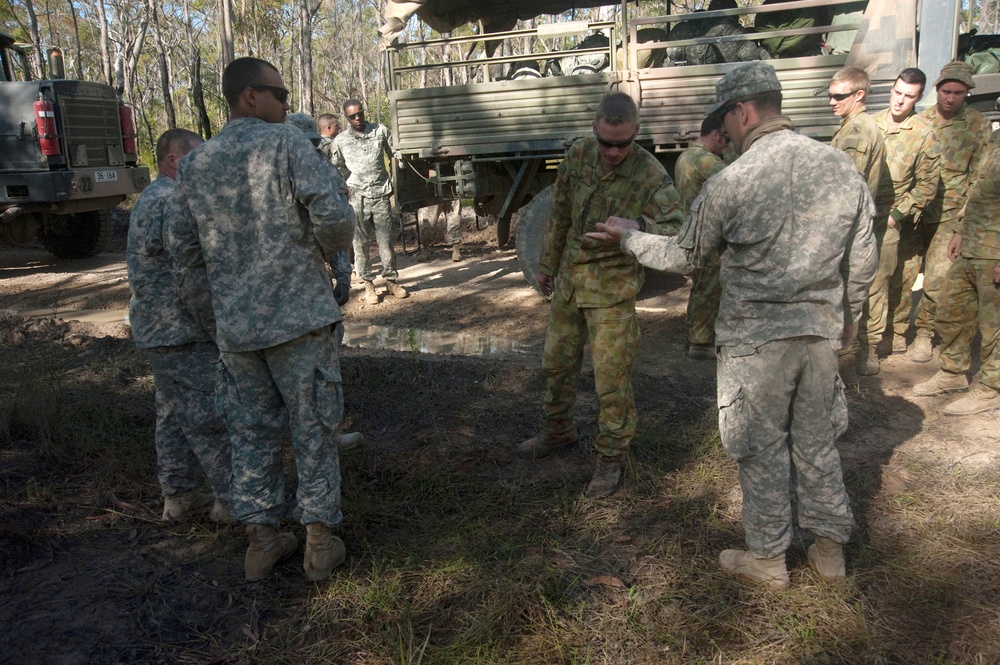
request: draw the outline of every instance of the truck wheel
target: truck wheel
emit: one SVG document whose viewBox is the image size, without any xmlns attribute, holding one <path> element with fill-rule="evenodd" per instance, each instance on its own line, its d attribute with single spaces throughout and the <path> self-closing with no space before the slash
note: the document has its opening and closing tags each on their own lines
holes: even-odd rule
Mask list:
<svg viewBox="0 0 1000 665">
<path fill-rule="evenodd" d="M 73 215 L 60 215 L 51 217 L 50 222 L 38 236 L 42 245 L 57 258 L 76 259 L 92 257 L 106 250 L 110 242 L 113 230 L 113 221 L 109 210 L 101 210 L 80 213 Z"/>
<path fill-rule="evenodd" d="M 516 227 L 515 238 L 516 254 L 524 275 L 533 288 L 539 289 L 536 279 L 538 272 L 538 266 L 543 246 L 544 236 L 552 210 L 554 185 L 550 185 L 540 191 L 524 206 L 519 211 L 519 219 Z"/>
</svg>

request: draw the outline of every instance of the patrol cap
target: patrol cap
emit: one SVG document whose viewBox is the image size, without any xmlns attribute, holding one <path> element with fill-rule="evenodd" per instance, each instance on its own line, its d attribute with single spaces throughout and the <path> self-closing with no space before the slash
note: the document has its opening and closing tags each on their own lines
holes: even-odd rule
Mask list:
<svg viewBox="0 0 1000 665">
<path fill-rule="evenodd" d="M 321 135 L 319 134 L 315 120 L 311 115 L 301 112 L 286 115 L 285 122 L 293 125 L 302 131 L 310 139 L 320 139 Z"/>
<path fill-rule="evenodd" d="M 934 85 L 936 87 L 947 81 L 951 80 L 959 82 L 971 89 L 975 87 L 975 83 L 973 79 L 974 69 L 971 65 L 961 61 L 953 61 L 943 66 L 937 80 Z"/>
<path fill-rule="evenodd" d="M 708 115 L 715 114 L 728 105 L 744 98 L 761 93 L 775 91 L 781 91 L 781 85 L 772 66 L 762 61 L 754 61 L 731 70 L 716 83 L 716 98 L 708 111 Z"/>
</svg>

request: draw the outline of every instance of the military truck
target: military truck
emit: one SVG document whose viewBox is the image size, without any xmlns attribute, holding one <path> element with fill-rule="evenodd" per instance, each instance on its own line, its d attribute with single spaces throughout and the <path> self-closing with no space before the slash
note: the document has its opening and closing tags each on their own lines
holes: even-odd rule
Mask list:
<svg viewBox="0 0 1000 665">
<path fill-rule="evenodd" d="M 0 33 L 0 229 L 0 245 L 11 246 L 24 245 L 37 237 L 43 246 L 57 257 L 74 259 L 93 256 L 105 250 L 113 232 L 112 210 L 129 195 L 141 191 L 150 181 L 149 169 L 139 165 L 135 124 L 131 108 L 123 104 L 115 90 L 108 85 L 65 79 L 60 50 L 49 48 L 47 60 L 31 46 L 17 43 L 11 36 Z M 49 78 L 37 79 L 40 61 L 47 65 Z"/>
<path fill-rule="evenodd" d="M 551 188 L 558 163 L 569 145 L 589 134 L 599 98 L 612 89 L 629 93 L 639 105 L 641 128 L 636 141 L 656 155 L 671 173 L 677 155 L 696 139 L 719 78 L 745 60 L 769 59 L 784 87 L 784 108 L 802 134 L 829 141 L 840 121 L 830 111 L 826 94 L 830 78 L 839 68 L 853 64 L 867 69 L 874 83 L 868 106 L 875 111 L 887 107 L 889 89 L 900 69 L 920 65 L 932 82 L 940 67 L 956 56 L 960 0 L 923 0 L 919 13 L 917 0 L 767 0 L 758 6 L 738 7 L 734 0 L 713 0 L 708 11 L 671 14 L 669 1 L 666 15 L 630 16 L 645 3 L 617 3 L 615 20 L 542 23 L 530 30 L 512 30 L 515 21 L 573 8 L 607 6 L 607 0 L 426 0 L 422 3 L 390 2 L 382 32 L 388 45 L 391 113 L 396 154 L 397 202 L 405 212 L 448 198 L 472 198 L 479 214 L 495 215 L 498 245 L 508 243 L 511 219 L 519 212 L 516 245 L 526 276 L 532 281 L 551 204 Z M 466 21 L 479 22 L 479 35 L 402 43 L 397 38 L 415 8 L 418 16 L 440 33 Z M 1000 74 L 979 75 L 969 104 L 995 116 L 994 103 L 1000 90 Z M 452 81 L 469 80 L 466 84 L 427 86 L 429 72 L 448 72 Z M 929 26 L 918 43 L 917 24 Z M 466 56 L 442 58 L 441 52 Z M 935 93 L 928 85 L 928 101 Z"/>
</svg>

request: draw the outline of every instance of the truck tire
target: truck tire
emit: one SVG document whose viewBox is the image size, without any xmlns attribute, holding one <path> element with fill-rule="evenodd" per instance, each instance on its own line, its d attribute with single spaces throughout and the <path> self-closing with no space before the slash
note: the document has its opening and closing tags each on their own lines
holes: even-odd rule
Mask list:
<svg viewBox="0 0 1000 665">
<path fill-rule="evenodd" d="M 540 191 L 524 206 L 518 212 L 519 217 L 515 233 L 516 254 L 524 276 L 536 291 L 540 290 L 537 283 L 538 266 L 542 251 L 544 236 L 552 210 L 554 185 L 550 185 Z"/>
<path fill-rule="evenodd" d="M 47 228 L 40 232 L 38 237 L 44 248 L 57 257 L 67 259 L 78 259 L 92 257 L 106 250 L 111 240 L 113 229 L 113 221 L 109 210 L 81 212 L 74 215 L 54 216 Z"/>
</svg>

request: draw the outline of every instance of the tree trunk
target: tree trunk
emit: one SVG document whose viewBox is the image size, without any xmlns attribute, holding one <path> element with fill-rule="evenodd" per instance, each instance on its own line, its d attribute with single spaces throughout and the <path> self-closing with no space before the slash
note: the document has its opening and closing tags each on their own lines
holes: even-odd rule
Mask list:
<svg viewBox="0 0 1000 665">
<path fill-rule="evenodd" d="M 160 73 L 161 92 L 163 97 L 165 117 L 167 128 L 171 129 L 176 127 L 176 117 L 170 84 L 171 78 L 169 67 L 169 61 L 164 42 L 159 19 L 159 14 L 156 4 L 156 0 L 148 0 L 155 37 Z"/>
<path fill-rule="evenodd" d="M 234 42 L 230 0 L 219 0 L 220 16 L 221 23 L 220 28 L 220 52 L 222 60 L 220 70 L 225 69 L 226 66 L 234 60 Z"/>
<path fill-rule="evenodd" d="M 44 54 L 41 43 L 37 17 L 34 9 L 32 0 L 24 0 L 25 7 L 28 14 L 30 39 L 35 49 L 35 57 L 32 58 L 33 76 L 37 79 L 41 79 L 45 78 L 45 63 Z"/>
<path fill-rule="evenodd" d="M 83 65 L 82 48 L 80 39 L 80 35 L 77 16 L 73 0 L 67 0 L 73 25 L 76 48 L 75 68 L 75 77 L 78 81 L 83 79 Z"/>
<path fill-rule="evenodd" d="M 199 48 L 195 47 L 192 54 L 191 71 L 191 88 L 192 104 L 196 110 L 198 133 L 207 140 L 212 137 L 212 133 L 211 122 L 205 104 L 201 78 L 201 53 Z"/>
<path fill-rule="evenodd" d="M 102 73 L 104 81 L 109 85 L 114 86 L 112 62 L 110 56 L 108 30 L 106 12 L 104 0 L 96 0 L 96 5 L 100 22 L 99 31 L 99 35 Z"/>
</svg>

